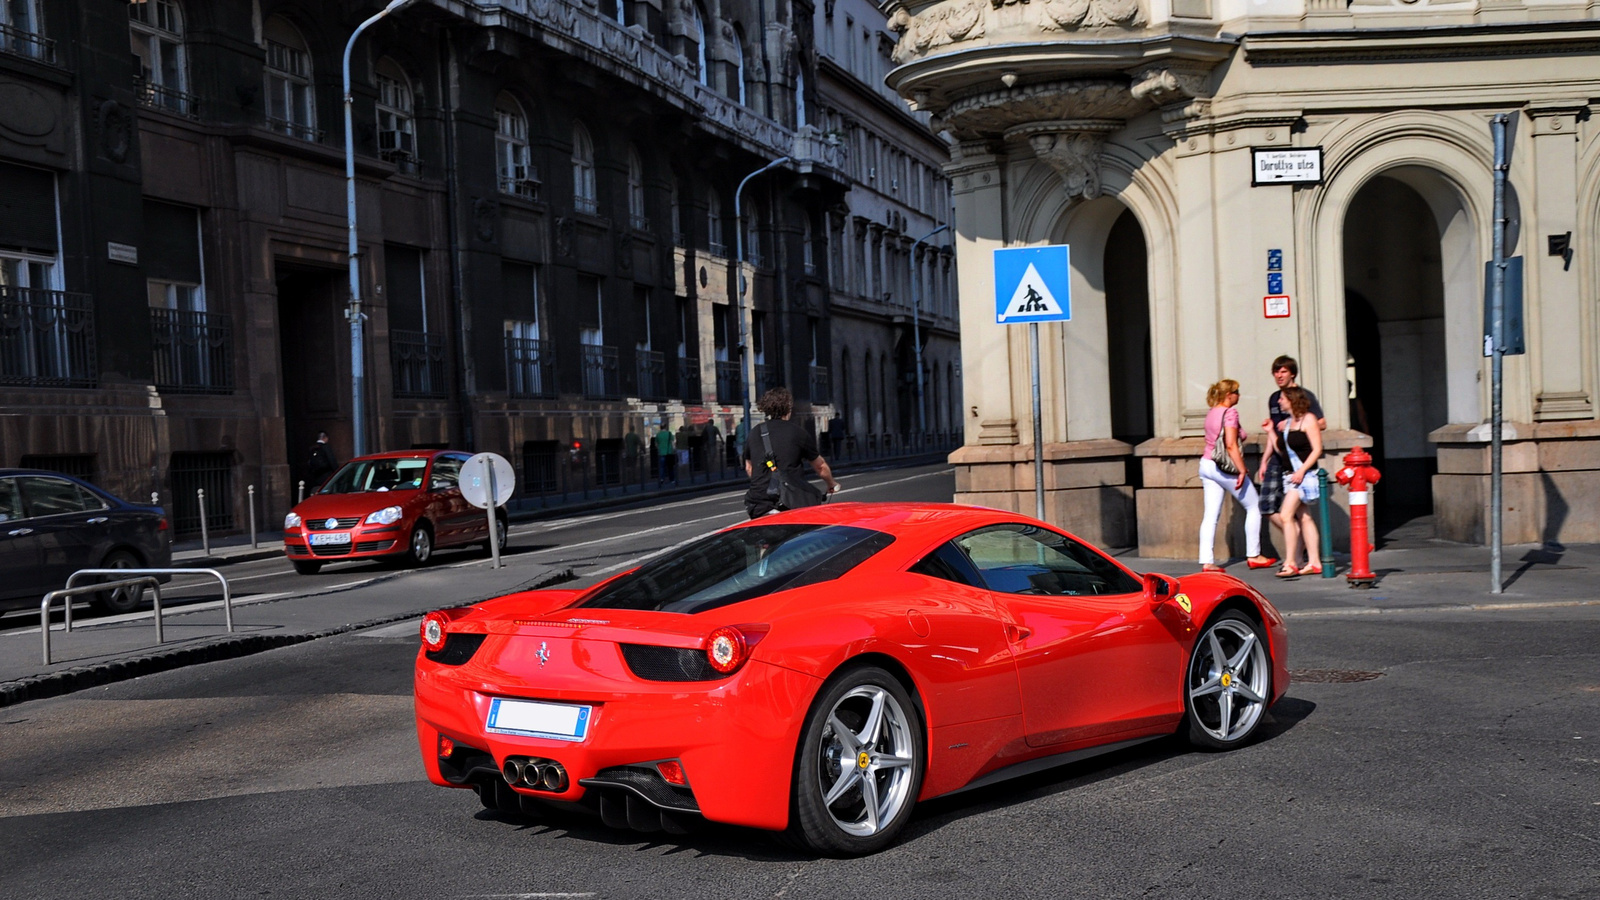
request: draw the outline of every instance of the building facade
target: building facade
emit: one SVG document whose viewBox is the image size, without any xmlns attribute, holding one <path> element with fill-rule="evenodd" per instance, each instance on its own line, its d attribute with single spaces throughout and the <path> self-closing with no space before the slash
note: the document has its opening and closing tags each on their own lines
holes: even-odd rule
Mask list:
<svg viewBox="0 0 1600 900">
<path fill-rule="evenodd" d="M 814 29 L 818 48 L 818 124 L 826 133 L 838 136 L 847 151 L 844 166 L 850 188 L 842 202 L 826 212 L 832 358 L 835 444 L 865 452 L 892 451 L 898 447 L 959 444 L 961 364 L 954 287 L 954 254 L 950 232 L 951 198 L 943 167 L 949 163 L 949 143 L 932 130 L 928 113 L 913 113 L 885 84 L 894 42 L 883 13 L 867 0 L 832 0 L 816 8 Z"/>
<path fill-rule="evenodd" d="M 965 446 L 955 454 L 960 498 L 1031 510 L 1033 479 L 1026 332 L 994 324 L 993 248 L 1070 243 L 1073 320 L 1044 328 L 1046 480 L 1051 518 L 1095 539 L 1159 556 L 1192 557 L 1202 501 L 1197 479 L 1207 386 L 1225 376 L 1242 382 L 1246 428 L 1258 433 L 1274 356 L 1297 356 L 1303 383 L 1322 397 L 1331 451 L 1370 444 L 1385 478 L 1375 493 L 1379 516 L 1431 512 L 1438 537 L 1481 542 L 1488 535 L 1490 363 L 1483 355 L 1483 296 L 1493 231 L 1493 115 L 1512 115 L 1516 139 L 1509 173 L 1510 253 L 1524 257 L 1526 353 L 1505 359 L 1505 540 L 1600 540 L 1600 515 L 1580 498 L 1600 490 L 1595 298 L 1600 282 L 1600 131 L 1590 113 L 1600 90 L 1600 24 L 1583 4 L 1287 0 L 890 1 L 898 39 L 889 84 L 957 138 L 954 180 L 966 399 Z M 1283 165 L 1317 166 L 1293 183 L 1282 181 Z"/>
<path fill-rule="evenodd" d="M 720 437 L 733 433 L 745 393 L 781 383 L 795 389 L 801 418 L 822 430 L 832 416 L 825 219 L 846 193 L 842 148 L 811 121 L 817 83 L 811 4 L 704 0 L 418 0 L 367 30 L 351 60 L 370 450 L 444 446 L 494 450 L 514 459 L 526 491 L 552 490 L 574 471 L 605 484 L 649 463 L 644 441 L 663 426 L 703 465 L 722 458 Z M 381 2 L 14 0 L 0 9 L 0 462 L 74 470 L 125 496 L 167 500 L 181 532 L 199 530 L 195 490 L 205 488 L 212 531 L 243 527 L 251 486 L 262 525 L 278 522 L 299 491 L 309 448 L 320 429 L 348 457 L 353 429 L 340 58 L 349 35 Z M 740 179 L 781 156 L 791 161 L 747 185 L 734 216 Z M 742 330 L 737 292 L 740 253 L 746 289 Z M 748 333 L 748 369 L 740 372 L 740 333 Z"/>
</svg>

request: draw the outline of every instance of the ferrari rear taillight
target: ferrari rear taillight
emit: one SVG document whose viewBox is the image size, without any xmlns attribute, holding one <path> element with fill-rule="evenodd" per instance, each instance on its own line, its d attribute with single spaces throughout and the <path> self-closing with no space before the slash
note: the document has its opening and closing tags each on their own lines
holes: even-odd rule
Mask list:
<svg viewBox="0 0 1600 900">
<path fill-rule="evenodd" d="M 442 612 L 437 611 L 427 614 L 423 619 L 421 627 L 421 636 L 424 649 L 428 652 L 435 653 L 440 651 L 444 648 L 448 626 L 448 619 Z"/>
<path fill-rule="evenodd" d="M 725 626 L 712 632 L 706 644 L 707 659 L 712 668 L 721 674 L 730 674 L 738 669 L 745 661 L 748 655 L 748 645 L 744 634 L 737 627 Z"/>
</svg>

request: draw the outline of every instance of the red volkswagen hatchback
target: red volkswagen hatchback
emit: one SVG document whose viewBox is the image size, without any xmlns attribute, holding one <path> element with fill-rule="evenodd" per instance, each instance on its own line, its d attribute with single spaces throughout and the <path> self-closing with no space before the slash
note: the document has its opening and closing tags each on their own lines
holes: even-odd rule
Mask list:
<svg viewBox="0 0 1600 900">
<path fill-rule="evenodd" d="M 458 477 L 468 453 L 424 450 L 374 454 L 352 459 L 288 514 L 284 523 L 284 549 L 298 574 L 314 574 L 327 562 L 361 559 L 396 559 L 416 566 L 427 563 L 435 549 L 480 543 L 487 547 L 489 538 L 486 513 L 468 503 L 459 489 Z M 506 515 L 503 508 L 497 510 L 497 538 L 503 550 L 506 539 Z"/>
</svg>

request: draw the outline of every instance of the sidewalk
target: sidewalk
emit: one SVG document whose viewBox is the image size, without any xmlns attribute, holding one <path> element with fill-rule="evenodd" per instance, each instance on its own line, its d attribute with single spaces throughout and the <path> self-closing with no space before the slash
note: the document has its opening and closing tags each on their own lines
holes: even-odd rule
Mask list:
<svg viewBox="0 0 1600 900">
<path fill-rule="evenodd" d="M 355 583 L 318 585 L 312 595 L 280 597 L 267 595 L 234 607 L 235 633 L 225 633 L 219 601 L 178 607 L 165 616 L 165 642 L 157 646 L 149 613 L 93 619 L 76 625 L 72 633 L 52 630 L 52 665 L 43 665 L 38 628 L 0 636 L 0 707 L 198 663 L 247 655 L 273 648 L 414 618 L 438 606 L 472 602 L 505 593 L 557 584 L 569 577 L 566 572 L 537 564 L 474 572 L 474 596 L 461 596 L 461 575 L 451 566 L 374 575 Z M 1229 564 L 1226 571 L 1262 591 L 1292 620 L 1306 617 L 1407 614 L 1423 610 L 1600 605 L 1594 587 L 1600 571 L 1600 545 L 1506 547 L 1503 554 L 1504 592 L 1490 593 L 1488 549 L 1436 541 L 1413 541 L 1372 554 L 1372 567 L 1379 580 L 1372 589 L 1351 589 L 1347 584 L 1348 558 L 1338 557 L 1338 577 L 1275 578 L 1272 569 L 1250 570 L 1240 560 Z M 214 543 L 209 557 L 196 547 L 175 553 L 179 565 L 217 566 L 282 551 L 275 536 L 252 549 L 247 538 Z M 1183 576 L 1199 571 L 1196 562 L 1118 555 L 1131 569 Z"/>
</svg>

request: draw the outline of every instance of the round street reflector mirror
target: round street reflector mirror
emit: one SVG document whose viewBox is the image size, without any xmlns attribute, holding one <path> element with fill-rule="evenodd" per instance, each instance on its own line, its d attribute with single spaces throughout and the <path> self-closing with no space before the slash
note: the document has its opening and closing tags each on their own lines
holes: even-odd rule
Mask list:
<svg viewBox="0 0 1600 900">
<path fill-rule="evenodd" d="M 515 472 L 509 461 L 500 455 L 490 452 L 473 455 L 462 466 L 459 477 L 459 485 L 463 498 L 476 507 L 482 509 L 505 504 L 515 491 Z M 490 502 L 491 474 L 493 487 L 494 499 Z"/>
</svg>

